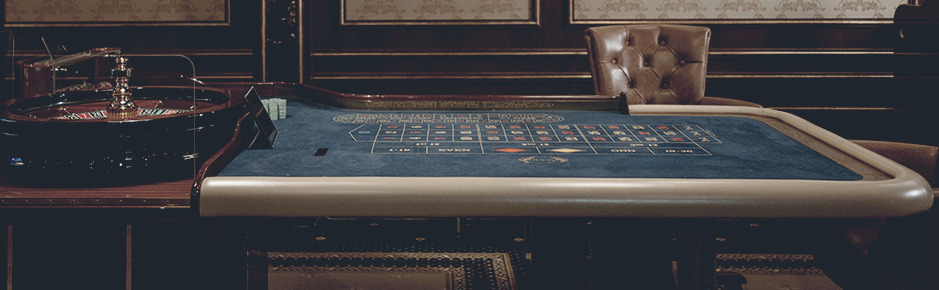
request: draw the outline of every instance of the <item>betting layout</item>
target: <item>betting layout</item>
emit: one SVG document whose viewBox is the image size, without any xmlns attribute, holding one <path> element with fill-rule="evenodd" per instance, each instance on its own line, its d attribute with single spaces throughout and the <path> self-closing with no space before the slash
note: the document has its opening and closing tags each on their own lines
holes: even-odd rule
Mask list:
<svg viewBox="0 0 939 290">
<path fill-rule="evenodd" d="M 682 155 L 711 156 L 710 152 L 701 146 L 702 143 L 721 144 L 720 140 L 709 131 L 695 124 L 589 124 L 565 123 L 562 116 L 548 114 L 355 114 L 337 116 L 333 120 L 340 123 L 360 124 L 348 133 L 357 142 L 371 143 L 371 154 L 569 154 L 664 155 Z"/>
</svg>

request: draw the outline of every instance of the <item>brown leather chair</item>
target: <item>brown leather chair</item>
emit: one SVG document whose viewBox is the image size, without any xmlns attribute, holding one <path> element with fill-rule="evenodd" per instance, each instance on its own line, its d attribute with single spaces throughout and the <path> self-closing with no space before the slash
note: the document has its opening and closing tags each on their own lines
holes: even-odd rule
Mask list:
<svg viewBox="0 0 939 290">
<path fill-rule="evenodd" d="M 691 104 L 714 105 L 761 106 L 754 103 L 726 98 L 708 97 L 704 96 L 709 41 L 711 32 L 705 27 L 682 25 L 615 25 L 587 28 L 585 34 L 595 93 L 601 95 L 618 95 L 625 93 L 628 104 Z"/>
<path fill-rule="evenodd" d="M 939 163 L 939 147 L 915 144 L 883 141 L 853 140 L 853 142 L 872 151 L 890 159 L 920 174 L 935 189 L 939 186 L 937 173 L 937 163 Z"/>
<path fill-rule="evenodd" d="M 832 280 L 845 289 L 939 289 L 939 210 L 935 206 L 926 212 L 905 217 L 882 220 L 848 220 L 838 221 L 819 227 L 814 237 L 817 246 L 815 256 L 821 268 Z M 857 141 L 855 143 L 895 161 L 922 175 L 933 188 L 934 200 L 939 199 L 939 177 L 937 177 L 937 163 L 939 163 L 939 147 L 905 143 L 878 141 Z"/>
</svg>

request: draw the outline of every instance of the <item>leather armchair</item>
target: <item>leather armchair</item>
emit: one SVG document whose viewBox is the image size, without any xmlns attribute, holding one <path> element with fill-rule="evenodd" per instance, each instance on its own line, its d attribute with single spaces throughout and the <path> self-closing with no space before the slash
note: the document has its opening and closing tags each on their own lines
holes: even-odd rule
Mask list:
<svg viewBox="0 0 939 290">
<path fill-rule="evenodd" d="M 920 174 L 934 189 L 934 194 L 939 186 L 937 174 L 937 163 L 939 163 L 939 147 L 915 144 L 883 141 L 853 140 L 854 143 L 890 159 Z"/>
<path fill-rule="evenodd" d="M 746 101 L 723 98 L 709 97 L 704 96 L 709 41 L 711 33 L 709 28 L 684 25 L 613 25 L 588 28 L 585 32 L 595 94 L 603 95 L 618 95 L 624 92 L 629 104 L 683 104 L 728 105 L 761 107 L 760 105 Z"/>
<path fill-rule="evenodd" d="M 934 207 L 939 197 L 939 176 L 937 176 L 937 163 L 939 163 L 939 147 L 896 142 L 855 140 L 855 143 L 895 161 L 922 175 L 933 188 L 934 197 L 934 206 L 926 212 L 905 217 L 882 220 L 843 220 L 820 227 L 815 235 L 816 245 L 816 260 L 828 277 L 845 289 L 939 289 L 939 208 Z"/>
</svg>

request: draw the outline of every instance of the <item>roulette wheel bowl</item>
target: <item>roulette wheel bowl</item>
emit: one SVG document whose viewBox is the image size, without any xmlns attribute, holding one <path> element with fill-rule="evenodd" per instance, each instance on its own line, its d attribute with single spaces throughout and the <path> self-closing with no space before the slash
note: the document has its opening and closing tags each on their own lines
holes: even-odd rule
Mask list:
<svg viewBox="0 0 939 290">
<path fill-rule="evenodd" d="M 80 90 L 57 93 L 19 101 L 11 100 L 4 103 L 0 112 L 0 171 L 11 179 L 27 183 L 116 185 L 149 181 L 192 177 L 202 162 L 220 148 L 230 138 L 236 120 L 244 112 L 243 105 L 230 97 L 227 91 L 210 88 L 186 86 L 150 86 L 129 88 L 127 92 L 132 94 L 136 107 L 121 114 L 109 110 L 117 88 Z"/>
</svg>

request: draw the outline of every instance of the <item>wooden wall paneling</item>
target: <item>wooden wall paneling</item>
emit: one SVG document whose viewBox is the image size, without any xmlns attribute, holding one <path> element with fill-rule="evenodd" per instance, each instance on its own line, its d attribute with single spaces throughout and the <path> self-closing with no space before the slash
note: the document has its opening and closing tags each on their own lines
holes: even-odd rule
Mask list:
<svg viewBox="0 0 939 290">
<path fill-rule="evenodd" d="M 848 139 L 867 140 L 878 140 L 913 143 L 918 144 L 937 144 L 937 137 L 929 128 L 929 124 L 935 124 L 935 111 L 887 109 L 883 110 L 875 108 L 840 109 L 836 108 L 829 109 L 822 108 L 818 109 L 787 109 L 783 110 L 801 117 L 819 126 Z"/>
<path fill-rule="evenodd" d="M 581 49 L 537 49 L 515 50 L 506 49 L 502 50 L 455 52 L 446 51 L 400 52 L 390 51 L 376 52 L 362 51 L 364 52 L 348 51 L 331 53 L 327 52 L 315 53 L 311 54 L 318 59 L 316 65 L 330 68 L 332 73 L 349 73 L 362 72 L 381 73 L 404 72 L 408 71 L 449 73 L 500 72 L 506 73 L 523 71 L 537 73 L 567 72 L 572 71 L 581 72 L 589 70 L 589 65 L 586 61 L 586 52 Z"/>
<path fill-rule="evenodd" d="M 17 29 L 34 34 L 66 32 L 66 40 L 82 39 L 91 43 L 105 43 L 105 32 L 131 31 L 148 37 L 132 37 L 120 40 L 132 47 L 151 47 L 157 50 L 175 46 L 204 50 L 208 55 L 200 56 L 199 63 L 208 62 L 211 66 L 201 65 L 219 80 L 260 79 L 256 72 L 284 73 L 278 80 L 288 80 L 292 77 L 331 89 L 360 93 L 464 94 L 468 93 L 568 94 L 588 94 L 592 92 L 582 29 L 599 23 L 579 24 L 570 20 L 572 2 L 568 0 L 537 0 L 537 25 L 486 23 L 422 23 L 418 25 L 391 22 L 353 25 L 343 19 L 341 1 L 305 1 L 297 16 L 307 16 L 298 27 L 299 43 L 285 52 L 271 51 L 268 55 L 291 55 L 266 70 L 237 65 L 257 55 L 258 41 L 246 41 L 245 31 L 260 32 L 257 9 L 258 3 L 233 3 L 231 29 L 199 28 L 177 34 L 173 29 L 163 28 L 86 30 L 22 28 Z M 893 53 L 899 29 L 888 20 L 875 21 L 740 23 L 714 21 L 690 24 L 709 26 L 712 30 L 708 95 L 739 98 L 781 108 L 853 108 L 866 113 L 870 107 L 902 109 L 910 103 L 883 96 L 894 88 L 893 94 L 916 94 L 911 88 L 927 87 L 919 81 L 902 82 L 893 77 L 899 58 L 906 57 L 908 62 L 928 60 L 930 55 Z M 767 85 L 778 90 L 758 92 Z M 40 53 L 35 43 L 26 47 Z M 290 1 L 264 1 L 260 3 Z"/>
<path fill-rule="evenodd" d="M 625 22 L 579 23 L 571 18 L 571 1 L 545 0 L 540 2 L 540 18 L 538 27 L 458 25 L 399 25 L 343 26 L 338 3 L 312 3 L 306 10 L 309 15 L 309 79 L 313 84 L 336 90 L 356 93 L 417 94 L 546 94 L 551 95 L 592 94 L 592 87 L 582 30 L 590 26 Z M 888 16 L 876 21 L 788 21 L 765 22 L 689 21 L 690 25 L 705 25 L 712 29 L 707 95 L 742 99 L 789 111 L 808 118 L 839 133 L 871 139 L 882 137 L 900 140 L 930 141 L 910 134 L 885 134 L 882 130 L 854 130 L 845 124 L 879 121 L 883 125 L 871 124 L 859 127 L 885 126 L 897 128 L 902 118 L 909 122 L 922 120 L 928 112 L 921 109 L 918 101 L 892 96 L 915 93 L 912 88 L 923 86 L 922 82 L 897 80 L 894 76 L 897 66 L 897 57 L 893 51 L 897 44 L 897 29 Z M 926 56 L 916 55 L 912 61 L 923 60 Z"/>
<path fill-rule="evenodd" d="M 540 50 L 524 49 L 525 50 L 477 51 L 458 52 L 450 51 L 398 52 L 391 51 L 379 52 L 357 52 L 313 53 L 317 66 L 332 69 L 327 73 L 321 72 L 316 78 L 316 82 L 329 82 L 330 84 L 360 82 L 383 80 L 383 93 L 388 93 L 388 89 L 402 93 L 443 94 L 465 94 L 469 92 L 484 94 L 495 94 L 509 92 L 528 94 L 558 94 L 558 90 L 546 90 L 549 86 L 564 92 L 570 92 L 570 88 L 559 88 L 549 84 L 557 82 L 580 84 L 586 89 L 580 91 L 590 94 L 589 76 L 585 52 L 581 50 L 544 49 Z M 352 89 L 358 93 L 375 93 L 366 91 L 368 86 Z M 433 86 L 438 82 L 446 82 L 446 86 L 439 85 Z M 510 88 L 513 81 L 519 88 Z M 389 81 L 398 81 L 396 85 Z"/>
<path fill-rule="evenodd" d="M 270 81 L 303 83 L 304 57 L 302 48 L 304 39 L 302 22 L 304 13 L 303 6 L 304 1 L 262 0 L 262 9 L 265 13 L 262 20 L 262 40 L 263 70 L 261 80 L 265 82 Z"/>
<path fill-rule="evenodd" d="M 260 80 L 260 55 L 257 51 L 260 46 L 260 11 L 252 1 L 231 1 L 230 6 L 230 18 L 227 25 L 204 26 L 182 26 L 173 24 L 141 26 L 84 26 L 4 27 L 15 35 L 17 61 L 32 56 L 45 56 L 47 53 L 41 38 L 65 45 L 71 53 L 79 52 L 98 47 L 120 47 L 126 54 L 178 54 L 191 55 L 197 62 L 197 75 L 201 75 L 210 81 L 247 81 Z"/>
<path fill-rule="evenodd" d="M 556 81 L 562 78 L 569 83 L 588 83 L 574 88 L 589 88 L 589 73 L 582 30 L 589 25 L 573 25 L 566 23 L 567 1 L 542 1 L 540 26 L 532 29 L 500 26 L 486 28 L 454 26 L 418 27 L 388 25 L 377 27 L 340 27 L 337 8 L 319 2 L 312 8 L 311 65 L 313 82 L 328 87 L 338 81 L 345 83 L 395 79 L 400 81 L 398 91 L 406 91 L 408 87 L 423 91 L 459 93 L 463 88 L 440 88 L 435 90 L 407 82 L 430 79 L 476 79 L 476 86 L 485 86 L 501 77 L 518 80 L 526 73 L 533 79 L 539 74 Z M 713 31 L 711 70 L 713 77 L 726 78 L 737 76 L 745 79 L 751 75 L 812 75 L 829 74 L 842 79 L 855 73 L 866 79 L 873 75 L 889 75 L 890 68 L 885 68 L 891 49 L 891 30 L 888 25 L 715 25 L 710 25 Z M 591 91 L 557 91 L 553 94 L 583 94 Z M 501 86 L 496 86 L 489 93 L 497 93 Z M 510 56 L 499 52 L 516 54 Z"/>
<path fill-rule="evenodd" d="M 485 79 L 475 79 L 463 77 L 456 79 L 410 79 L 406 80 L 398 79 L 361 79 L 316 81 L 319 83 L 328 85 L 330 89 L 346 92 L 352 92 L 366 94 L 378 92 L 382 94 L 421 95 L 447 94 L 490 95 L 496 94 L 515 95 L 577 95 L 592 94 L 592 86 L 589 81 L 573 80 L 569 78 L 547 79 L 542 77 L 521 79 L 508 79 L 504 76 Z M 558 94 L 558 92 L 584 92 L 579 94 Z"/>
<path fill-rule="evenodd" d="M 930 128 L 939 123 L 939 91 L 935 88 L 939 80 L 939 38 L 935 37 L 939 29 L 939 0 L 920 0 L 915 2 L 916 6 L 902 6 L 897 9 L 894 16 L 897 29 L 898 40 L 896 45 L 895 78 L 902 89 L 893 94 L 895 98 L 905 100 L 909 107 L 929 111 L 930 117 L 913 124 L 922 124 L 926 128 Z M 932 140 L 923 144 L 934 145 L 939 144 L 939 135 L 928 129 L 922 135 L 933 136 Z"/>
<path fill-rule="evenodd" d="M 922 6 L 905 6 L 898 9 L 895 16 L 897 29 L 898 39 L 896 47 L 897 61 L 897 76 L 904 78 L 924 78 L 939 79 L 939 71 L 935 68 L 939 67 L 939 38 L 936 37 L 936 33 L 939 29 L 939 1 L 932 0 L 928 2 L 922 1 Z"/>
<path fill-rule="evenodd" d="M 765 51 L 795 49 L 892 49 L 896 41 L 896 28 L 890 24 L 868 25 L 799 24 L 787 25 L 778 24 L 774 25 L 705 25 L 712 30 L 711 49 L 747 49 Z"/>
<path fill-rule="evenodd" d="M 766 75 L 825 76 L 823 75 L 844 76 L 857 75 L 863 77 L 867 77 L 871 75 L 891 76 L 894 68 L 894 58 L 892 50 L 880 49 L 817 49 L 795 50 L 780 49 L 768 50 L 710 50 L 708 61 L 708 75 L 726 78 L 731 76 Z"/>
<path fill-rule="evenodd" d="M 13 37 L 12 32 L 4 29 L 0 29 L 0 101 L 12 98 L 13 90 L 12 80 L 13 72 L 13 57 L 12 53 L 13 45 Z M 0 22 L 0 28 L 2 28 L 2 22 Z M 2 13 L 2 8 L 0 8 L 0 13 Z"/>
<path fill-rule="evenodd" d="M 397 92 L 457 94 L 471 92 L 494 94 L 506 89 L 514 92 L 545 93 L 540 83 L 563 82 L 583 82 L 583 72 L 587 71 L 584 49 L 571 50 L 569 45 L 558 45 L 554 43 L 571 41 L 572 37 L 582 38 L 582 28 L 568 28 L 563 26 L 561 1 L 534 1 L 539 7 L 538 25 L 503 24 L 498 22 L 459 24 L 449 23 L 436 23 L 417 25 L 397 25 L 389 23 L 378 25 L 342 26 L 337 3 L 314 3 L 309 9 L 311 26 L 310 47 L 311 68 L 310 80 L 315 84 L 328 88 L 336 89 L 352 87 L 356 92 L 368 94 L 363 89 L 375 87 Z M 509 88 L 507 82 L 518 81 L 518 88 Z"/>
<path fill-rule="evenodd" d="M 20 208 L 10 207 L 4 209 L 0 217 L 3 221 L 6 241 L 2 243 L 4 251 L 0 257 L 4 258 L 3 289 L 211 289 L 206 270 L 210 251 L 206 248 L 201 231 L 204 224 L 190 220 L 191 214 L 188 209 L 176 208 L 95 209 L 83 208 Z"/>
<path fill-rule="evenodd" d="M 0 258 L 12 257 L 13 268 L 3 267 L 4 289 L 55 289 L 60 288 L 127 289 L 130 285 L 143 289 L 204 289 L 203 285 L 179 285 L 196 280 L 201 271 L 195 257 L 189 256 L 195 250 L 183 236 L 188 234 L 172 228 L 180 223 L 164 226 L 135 226 L 132 234 L 141 238 L 132 240 L 132 244 L 143 252 L 127 248 L 129 223 L 135 210 L 98 212 L 90 209 L 51 211 L 30 208 L 21 210 L 5 208 L 0 218 L 13 229 L 12 242 L 2 244 L 12 246 L 10 256 L 5 253 Z M 228 25 L 204 26 L 156 25 L 152 26 L 98 26 L 2 27 L 13 33 L 17 49 L 14 60 L 47 55 L 40 36 L 68 46 L 70 52 L 79 52 L 98 47 L 121 47 L 125 54 L 180 54 L 188 56 L 195 62 L 198 78 L 203 81 L 259 81 L 261 69 L 260 52 L 260 22 L 262 14 L 259 1 L 231 1 L 231 16 Z M 151 66 L 144 57 L 131 58 L 132 67 L 139 63 L 141 68 Z M 153 72 L 135 70 L 133 75 L 141 77 Z M 13 96 L 3 94 L 0 100 L 6 100 Z M 10 84 L 9 75 L 4 75 L 5 83 Z M 161 221 L 150 221 L 154 224 L 163 225 Z M 3 54 L 5 60 L 13 54 Z M 129 267 L 127 257 L 133 257 Z M 155 257 L 160 252 L 168 255 Z M 189 216 L 188 211 L 179 215 Z M 170 210 L 158 210 L 164 214 Z"/>
</svg>

